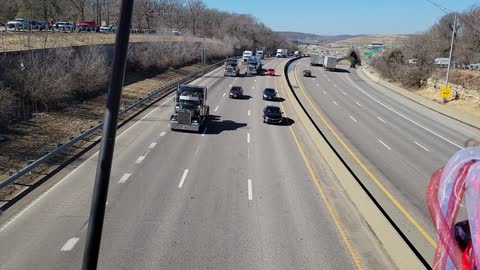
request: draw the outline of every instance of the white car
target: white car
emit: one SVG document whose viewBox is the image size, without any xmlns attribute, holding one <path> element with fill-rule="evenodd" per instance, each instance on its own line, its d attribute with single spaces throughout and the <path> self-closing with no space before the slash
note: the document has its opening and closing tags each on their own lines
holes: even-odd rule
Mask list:
<svg viewBox="0 0 480 270">
<path fill-rule="evenodd" d="M 113 26 L 114 25 L 103 25 L 101 26 L 99 31 L 103 33 L 105 33 L 114 32 L 115 30 Z"/>
<path fill-rule="evenodd" d="M 31 28 L 31 24 L 30 21 L 22 18 L 19 18 L 12 21 L 8 21 L 7 24 L 7 29 L 12 30 L 24 30 L 29 29 Z"/>
<path fill-rule="evenodd" d="M 173 35 L 182 35 L 182 34 L 181 30 L 177 29 L 173 29 L 172 32 Z"/>
<path fill-rule="evenodd" d="M 75 28 L 73 23 L 69 22 L 66 22 L 60 21 L 55 24 L 55 30 L 59 31 L 72 32 L 74 29 Z"/>
</svg>

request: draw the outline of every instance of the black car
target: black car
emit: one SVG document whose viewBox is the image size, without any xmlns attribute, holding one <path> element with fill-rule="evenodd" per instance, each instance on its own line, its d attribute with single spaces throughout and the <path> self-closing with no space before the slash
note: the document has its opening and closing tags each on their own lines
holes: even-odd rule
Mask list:
<svg viewBox="0 0 480 270">
<path fill-rule="evenodd" d="M 265 107 L 263 111 L 264 112 L 263 117 L 263 122 L 266 123 L 272 123 L 279 124 L 283 122 L 283 112 L 281 112 L 281 109 L 277 106 L 275 106 L 269 105 Z"/>
<path fill-rule="evenodd" d="M 263 100 L 274 100 L 276 97 L 276 93 L 275 89 L 271 88 L 265 88 L 265 90 L 263 92 Z"/>
<path fill-rule="evenodd" d="M 242 98 L 243 96 L 243 88 L 239 86 L 232 86 L 229 93 L 229 98 Z"/>
<path fill-rule="evenodd" d="M 303 73 L 304 77 L 311 77 L 312 75 L 310 70 L 304 70 Z"/>
</svg>

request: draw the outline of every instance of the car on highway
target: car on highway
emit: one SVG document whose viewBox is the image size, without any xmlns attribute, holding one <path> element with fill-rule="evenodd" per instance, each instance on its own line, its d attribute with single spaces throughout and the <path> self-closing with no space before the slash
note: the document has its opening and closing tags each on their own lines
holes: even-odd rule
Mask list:
<svg viewBox="0 0 480 270">
<path fill-rule="evenodd" d="M 229 98 L 242 98 L 243 96 L 243 88 L 239 86 L 232 86 L 229 93 Z"/>
<path fill-rule="evenodd" d="M 312 75 L 311 70 L 304 70 L 303 72 L 303 76 L 306 77 L 311 77 Z"/>
<path fill-rule="evenodd" d="M 71 32 L 75 30 L 75 25 L 72 23 L 71 22 L 60 21 L 56 23 L 55 24 L 54 28 L 56 31 Z"/>
<path fill-rule="evenodd" d="M 270 105 L 268 105 L 264 108 L 263 113 L 263 121 L 264 123 L 275 124 L 279 124 L 283 122 L 283 113 L 280 108 L 281 107 Z"/>
<path fill-rule="evenodd" d="M 267 75 L 270 76 L 275 76 L 275 69 L 271 68 L 270 67 L 267 71 Z"/>
<path fill-rule="evenodd" d="M 276 98 L 277 94 L 275 90 L 276 89 L 270 88 L 265 88 L 263 92 L 263 100 L 274 100 Z"/>
<path fill-rule="evenodd" d="M 181 30 L 177 29 L 173 29 L 172 32 L 173 35 L 182 35 L 182 34 Z"/>
</svg>

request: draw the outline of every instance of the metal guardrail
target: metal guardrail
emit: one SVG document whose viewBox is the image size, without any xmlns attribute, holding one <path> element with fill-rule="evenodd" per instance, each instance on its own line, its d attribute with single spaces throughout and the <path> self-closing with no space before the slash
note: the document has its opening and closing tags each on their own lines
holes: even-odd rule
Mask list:
<svg viewBox="0 0 480 270">
<path fill-rule="evenodd" d="M 54 157 L 62 153 L 79 141 L 84 139 L 103 127 L 103 122 L 100 123 L 83 132 L 78 136 L 70 139 L 67 143 L 59 145 L 59 146 L 47 154 L 32 162 L 27 166 L 0 182 L 0 189 L 12 184 L 21 177 L 30 172 L 42 164 Z M 206 67 L 199 71 L 173 81 L 157 89 L 141 99 L 131 104 L 118 113 L 120 117 L 122 115 L 144 103 L 148 100 L 159 94 L 164 93 L 169 89 L 171 89 L 181 83 L 186 83 L 202 76 L 217 67 L 223 64 L 225 60 L 222 60 Z"/>
</svg>

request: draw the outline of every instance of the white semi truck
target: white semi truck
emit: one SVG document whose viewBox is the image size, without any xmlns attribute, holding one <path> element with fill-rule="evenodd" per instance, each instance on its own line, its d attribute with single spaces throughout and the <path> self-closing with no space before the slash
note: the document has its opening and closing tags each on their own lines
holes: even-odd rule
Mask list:
<svg viewBox="0 0 480 270">
<path fill-rule="evenodd" d="M 247 50 L 243 52 L 243 57 L 242 55 L 243 62 L 247 63 L 246 62 L 248 61 L 249 57 L 251 57 L 253 55 L 252 51 L 249 51 Z"/>
<path fill-rule="evenodd" d="M 286 49 L 277 49 L 276 57 L 283 57 L 283 58 L 287 57 L 288 50 Z"/>
<path fill-rule="evenodd" d="M 310 65 L 313 66 L 323 65 L 324 57 L 322 54 L 315 53 L 311 53 L 313 54 L 310 54 Z"/>
<path fill-rule="evenodd" d="M 332 71 L 336 70 L 337 60 L 336 56 L 330 55 L 328 55 L 324 57 L 324 60 L 323 65 L 324 69 Z"/>
</svg>

